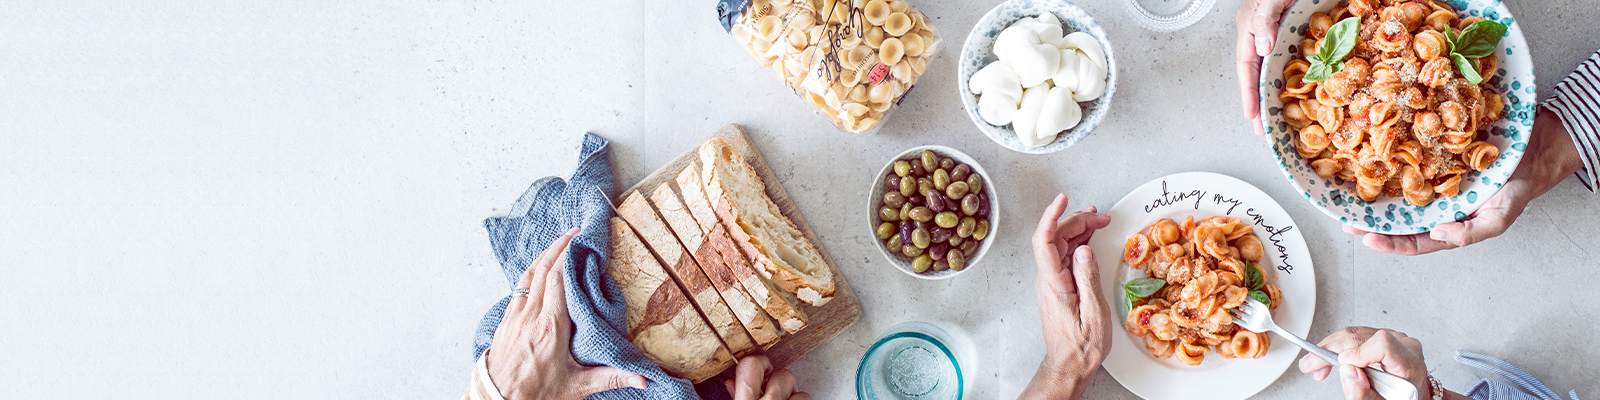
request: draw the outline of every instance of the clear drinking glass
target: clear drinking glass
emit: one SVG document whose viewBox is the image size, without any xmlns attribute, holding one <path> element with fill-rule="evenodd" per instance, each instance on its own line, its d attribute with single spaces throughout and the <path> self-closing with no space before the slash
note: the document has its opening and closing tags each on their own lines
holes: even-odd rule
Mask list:
<svg viewBox="0 0 1600 400">
<path fill-rule="evenodd" d="M 958 331 L 952 332 L 930 323 L 922 322 L 907 322 L 892 327 L 867 350 L 858 369 L 856 386 L 859 398 L 871 400 L 906 399 L 962 399 L 967 386 L 963 370 L 967 352 L 968 345 Z"/>
<path fill-rule="evenodd" d="M 1170 32 L 1178 30 L 1193 24 L 1203 18 L 1215 4 L 1215 0 L 1125 0 L 1125 4 L 1132 15 L 1144 28 L 1159 32 Z"/>
</svg>

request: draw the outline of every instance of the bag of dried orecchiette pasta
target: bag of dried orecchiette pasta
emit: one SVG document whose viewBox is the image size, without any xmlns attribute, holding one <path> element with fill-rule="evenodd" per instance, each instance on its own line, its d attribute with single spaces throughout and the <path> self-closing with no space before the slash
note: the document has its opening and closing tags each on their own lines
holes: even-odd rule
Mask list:
<svg viewBox="0 0 1600 400">
<path fill-rule="evenodd" d="M 718 11 L 723 27 L 742 45 L 798 94 L 830 119 L 836 128 L 855 133 L 871 133 L 923 73 L 937 46 L 939 37 L 927 17 L 904 0 L 719 0 Z"/>
</svg>

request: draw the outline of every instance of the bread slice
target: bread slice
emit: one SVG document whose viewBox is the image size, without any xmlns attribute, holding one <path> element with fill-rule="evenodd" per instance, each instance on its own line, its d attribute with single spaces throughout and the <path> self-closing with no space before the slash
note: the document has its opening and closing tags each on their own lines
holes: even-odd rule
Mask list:
<svg viewBox="0 0 1600 400">
<path fill-rule="evenodd" d="M 719 220 L 706 197 L 696 166 L 692 161 L 675 179 L 688 208 L 698 224 L 707 237 L 707 243 L 721 255 L 723 261 L 757 304 L 762 306 L 770 317 L 777 321 L 785 331 L 792 334 L 798 332 L 807 325 L 809 317 L 797 307 L 795 302 L 773 293 L 778 291 L 772 283 L 752 267 Z"/>
<path fill-rule="evenodd" d="M 720 294 L 690 257 L 684 254 L 684 250 L 668 227 L 655 213 L 642 195 L 635 191 L 628 196 L 619 208 L 619 213 L 638 234 L 661 261 L 671 276 L 675 279 L 736 357 L 742 357 L 755 349 L 753 340 L 741 323 L 735 318 L 731 310 L 724 302 Z"/>
<path fill-rule="evenodd" d="M 702 167 L 702 176 L 708 199 L 734 239 L 777 286 L 813 306 L 820 307 L 830 301 L 836 292 L 832 273 L 818 250 L 766 194 L 766 185 L 744 158 L 719 138 L 711 138 L 699 150 Z"/>
<path fill-rule="evenodd" d="M 650 199 L 660 217 L 665 220 L 678 239 L 713 285 L 755 342 L 764 348 L 768 348 L 777 342 L 782 334 L 768 317 L 763 309 L 754 303 L 735 278 L 732 272 L 722 261 L 715 248 L 706 243 L 705 236 L 675 191 L 664 182 L 654 190 Z"/>
<path fill-rule="evenodd" d="M 649 358 L 670 375 L 698 383 L 718 374 L 734 363 L 734 358 L 716 334 L 645 246 L 622 219 L 611 217 L 610 222 L 612 252 L 608 268 L 611 276 L 622 292 L 626 305 L 626 337 Z"/>
</svg>

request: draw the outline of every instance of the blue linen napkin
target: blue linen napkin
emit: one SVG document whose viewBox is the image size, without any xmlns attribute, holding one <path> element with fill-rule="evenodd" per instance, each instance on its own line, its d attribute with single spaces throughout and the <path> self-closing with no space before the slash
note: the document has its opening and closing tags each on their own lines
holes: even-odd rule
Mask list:
<svg viewBox="0 0 1600 400">
<path fill-rule="evenodd" d="M 1464 394 L 1476 400 L 1562 400 L 1561 396 L 1523 370 L 1505 361 L 1473 352 L 1458 350 L 1455 360 L 1460 363 L 1492 373 L 1516 385 L 1485 378 Z M 1575 389 L 1569 392 L 1570 400 L 1579 400 Z"/>
<path fill-rule="evenodd" d="M 506 216 L 488 218 L 484 222 L 493 249 L 508 283 L 507 291 L 512 290 L 531 262 L 572 226 L 581 226 L 582 232 L 574 238 L 566 252 L 564 274 L 566 299 L 573 324 L 572 354 L 583 365 L 607 365 L 644 376 L 648 381 L 646 390 L 623 388 L 590 395 L 589 399 L 698 399 L 690 382 L 669 376 L 626 339 L 626 303 L 607 271 L 610 248 L 609 218 L 613 213 L 608 197 L 615 185 L 609 158 L 608 141 L 591 133 L 585 135 L 580 151 L 578 166 L 571 179 L 566 181 L 554 176 L 542 178 L 532 184 L 512 207 Z M 510 298 L 509 294 L 488 310 L 478 326 L 474 339 L 474 358 L 481 357 L 491 345 Z"/>
</svg>

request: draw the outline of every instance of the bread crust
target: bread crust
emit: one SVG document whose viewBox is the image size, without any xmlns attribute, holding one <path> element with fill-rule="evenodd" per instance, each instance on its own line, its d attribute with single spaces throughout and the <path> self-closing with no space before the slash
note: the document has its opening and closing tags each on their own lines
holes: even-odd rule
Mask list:
<svg viewBox="0 0 1600 400">
<path fill-rule="evenodd" d="M 766 184 L 740 155 L 719 138 L 712 138 L 702 145 L 699 152 L 706 195 L 729 233 L 755 265 L 760 265 L 764 276 L 780 288 L 812 306 L 822 307 L 836 294 L 832 272 L 817 249 L 766 194 Z"/>
<path fill-rule="evenodd" d="M 688 299 L 669 275 L 651 255 L 645 245 L 620 218 L 612 217 L 610 221 L 612 248 L 608 271 L 622 292 L 627 307 L 626 318 L 627 338 L 649 358 L 660 366 L 670 375 L 699 383 L 714 376 L 733 364 L 733 357 L 721 340 L 699 313 L 690 304 Z"/>
<path fill-rule="evenodd" d="M 756 349 L 756 345 L 749 333 L 736 318 L 715 287 L 690 257 L 686 255 L 682 246 L 640 193 L 632 192 L 619 207 L 619 213 L 638 234 L 661 261 L 669 273 L 693 302 L 736 357 L 742 357 Z"/>
<path fill-rule="evenodd" d="M 693 162 L 676 177 L 676 182 L 690 212 L 706 236 L 706 241 L 720 256 L 722 261 L 756 304 L 761 305 L 766 312 L 785 331 L 792 334 L 804 329 L 809 321 L 809 316 L 797 306 L 796 302 L 775 294 L 777 288 L 757 272 L 721 223 L 716 213 L 705 196 L 705 189 Z"/>
<path fill-rule="evenodd" d="M 763 348 L 769 348 L 779 340 L 781 333 L 769 318 L 764 310 L 750 298 L 732 272 L 722 261 L 715 248 L 707 243 L 704 235 L 675 191 L 667 183 L 663 183 L 654 190 L 650 198 L 657 212 L 667 223 L 682 245 L 688 249 L 699 269 L 709 280 L 755 342 Z"/>
</svg>

